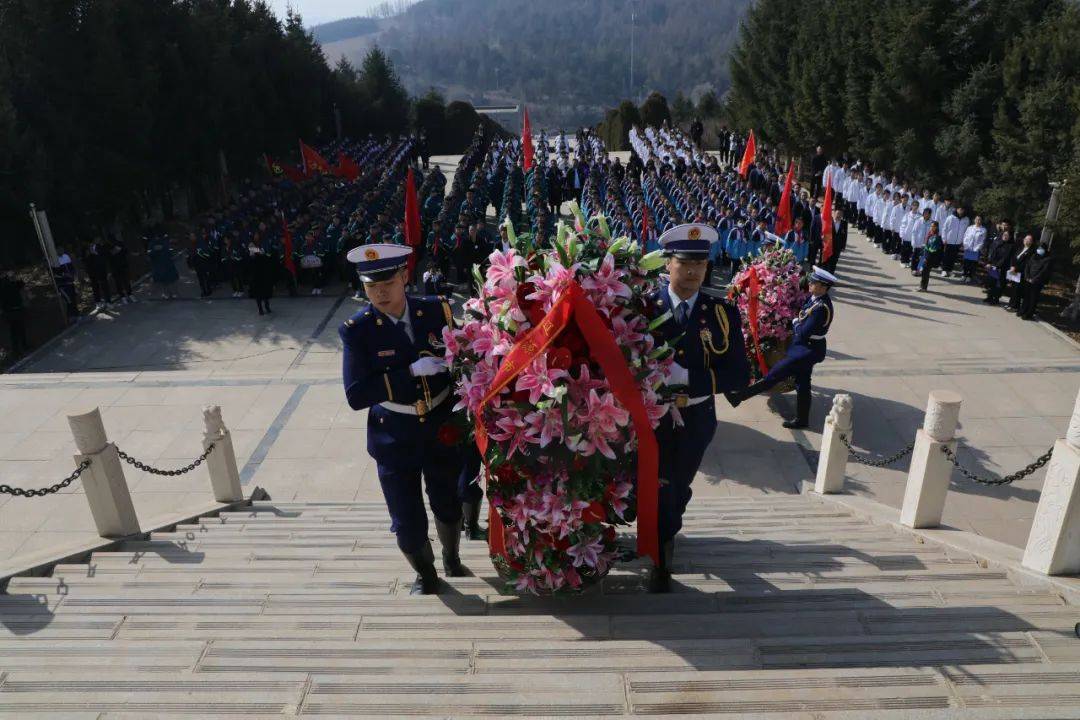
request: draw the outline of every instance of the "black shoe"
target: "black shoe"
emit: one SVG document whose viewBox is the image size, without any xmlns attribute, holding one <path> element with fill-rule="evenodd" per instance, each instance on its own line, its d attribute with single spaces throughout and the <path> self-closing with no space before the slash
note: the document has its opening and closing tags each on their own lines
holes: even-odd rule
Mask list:
<svg viewBox="0 0 1080 720">
<path fill-rule="evenodd" d="M 730 391 L 723 394 L 733 408 L 737 408 L 743 400 L 742 391 Z"/>
<path fill-rule="evenodd" d="M 442 556 L 444 572 L 447 577 L 463 577 L 467 575 L 467 571 L 460 561 L 459 549 L 461 534 L 461 528 L 460 521 L 452 524 L 443 523 L 436 518 L 434 522 L 442 548 Z"/>
<path fill-rule="evenodd" d="M 423 594 L 437 594 L 439 589 L 439 579 L 434 564 L 433 553 L 430 542 L 425 542 L 425 544 L 417 554 L 403 553 L 412 568 L 417 572 L 417 576 L 410 589 L 410 595 Z"/>
<path fill-rule="evenodd" d="M 481 507 L 481 501 L 471 503 L 463 503 L 464 532 L 467 539 L 474 541 L 486 541 L 488 537 L 487 529 L 481 526 L 479 522 Z"/>
<path fill-rule="evenodd" d="M 808 423 L 797 418 L 793 418 L 795 419 L 785 420 L 782 424 L 783 427 L 789 429 L 804 429 L 808 427 Z"/>
<path fill-rule="evenodd" d="M 646 581 L 647 592 L 654 594 L 670 593 L 671 571 L 673 556 L 673 539 L 662 544 L 660 551 L 660 563 L 651 568 Z"/>
</svg>

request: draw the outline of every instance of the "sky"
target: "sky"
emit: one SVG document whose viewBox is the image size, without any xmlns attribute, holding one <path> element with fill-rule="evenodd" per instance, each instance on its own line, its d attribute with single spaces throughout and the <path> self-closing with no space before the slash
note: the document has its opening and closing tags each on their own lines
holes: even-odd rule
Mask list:
<svg viewBox="0 0 1080 720">
<path fill-rule="evenodd" d="M 270 0 L 270 4 L 279 17 L 284 17 L 288 6 L 292 7 L 300 12 L 304 20 L 305 25 L 310 26 L 348 17 L 366 15 L 370 8 L 379 4 L 383 0 Z"/>
</svg>

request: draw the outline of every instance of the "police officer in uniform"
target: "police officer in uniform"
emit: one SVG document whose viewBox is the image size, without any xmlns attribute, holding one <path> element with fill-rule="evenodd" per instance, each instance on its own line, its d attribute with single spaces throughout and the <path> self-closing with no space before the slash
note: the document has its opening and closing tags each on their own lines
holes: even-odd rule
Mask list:
<svg viewBox="0 0 1080 720">
<path fill-rule="evenodd" d="M 745 388 L 729 395 L 729 399 L 735 407 L 742 401 L 769 389 L 786 378 L 794 376 L 796 383 L 796 417 L 783 423 L 784 428 L 799 429 L 808 427 L 811 401 L 811 377 L 813 366 L 825 359 L 826 351 L 826 336 L 834 316 L 832 300 L 828 293 L 837 281 L 835 275 L 815 265 L 810 276 L 809 288 L 811 295 L 797 317 L 793 320 L 794 334 L 786 356 L 772 367 L 764 378 Z"/>
<path fill-rule="evenodd" d="M 668 277 L 649 297 L 649 314 L 655 318 L 670 315 L 657 329 L 658 340 L 669 343 L 676 351 L 667 385 L 675 391 L 673 406 L 661 420 L 656 432 L 659 449 L 659 489 L 658 531 L 661 548 L 661 562 L 649 573 L 648 586 L 649 592 L 668 592 L 675 537 L 682 526 L 682 517 L 692 495 L 691 484 L 716 430 L 714 395 L 746 387 L 749 380 L 749 367 L 745 352 L 739 312 L 735 306 L 701 291 L 711 247 L 718 239 L 718 233 L 707 225 L 692 223 L 674 226 L 658 238 L 665 254 Z"/>
<path fill-rule="evenodd" d="M 462 464 L 460 448 L 440 444 L 437 430 L 449 419 L 453 405 L 451 377 L 444 360 L 436 354 L 443 328 L 452 322 L 451 305 L 442 297 L 407 296 L 405 290 L 410 247 L 391 244 L 370 244 L 352 249 L 346 258 L 356 265 L 370 303 L 346 321 L 339 331 L 344 347 L 343 374 L 346 397 L 353 410 L 368 408 L 367 452 L 374 458 L 399 548 L 417 574 L 411 593 L 435 594 L 439 588 L 421 488 L 422 476 L 442 549 L 443 567 L 447 576 L 458 577 L 467 574 L 459 558 L 462 512 L 457 486 Z"/>
</svg>

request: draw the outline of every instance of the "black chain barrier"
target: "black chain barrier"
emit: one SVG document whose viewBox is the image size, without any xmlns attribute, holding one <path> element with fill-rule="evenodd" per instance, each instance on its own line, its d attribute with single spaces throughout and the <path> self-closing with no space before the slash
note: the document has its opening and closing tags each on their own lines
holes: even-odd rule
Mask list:
<svg viewBox="0 0 1080 720">
<path fill-rule="evenodd" d="M 120 459 L 142 471 L 157 475 L 166 476 L 178 476 L 189 472 L 202 464 L 215 448 L 215 443 L 211 443 L 202 454 L 189 464 L 181 468 L 170 470 L 159 469 L 146 464 L 130 456 L 118 448 L 118 454 Z"/>
<path fill-rule="evenodd" d="M 4 484 L 0 484 L 0 494 L 5 494 L 17 497 L 42 497 L 56 493 L 72 484 L 91 464 L 91 459 L 84 459 L 77 467 L 67 478 L 51 486 L 43 488 L 35 488 L 25 489 Z"/>
<path fill-rule="evenodd" d="M 848 449 L 850 457 L 856 462 L 872 467 L 884 467 L 904 457 L 912 452 L 914 448 L 914 443 L 910 444 L 893 455 L 883 459 L 877 460 L 861 454 L 854 450 L 845 434 L 841 433 L 838 436 L 843 445 Z"/>
<path fill-rule="evenodd" d="M 1027 477 L 1043 466 L 1051 459 L 1053 452 L 1053 445 L 1035 460 L 1022 469 L 1011 474 L 1000 478 L 980 476 L 968 470 L 961 465 L 956 455 L 947 445 L 943 445 L 941 449 L 946 457 L 963 476 L 980 484 L 995 486 L 1005 485 Z"/>
</svg>

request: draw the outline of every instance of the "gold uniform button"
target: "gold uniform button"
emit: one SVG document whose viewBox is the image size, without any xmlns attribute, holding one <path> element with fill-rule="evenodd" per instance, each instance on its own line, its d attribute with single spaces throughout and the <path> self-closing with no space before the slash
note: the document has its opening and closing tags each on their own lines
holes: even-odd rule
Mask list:
<svg viewBox="0 0 1080 720">
<path fill-rule="evenodd" d="M 677 354 L 681 356 L 685 354 L 683 349 L 679 349 L 677 352 Z"/>
<path fill-rule="evenodd" d="M 416 313 L 417 317 L 422 317 L 423 315 L 423 311 L 418 309 Z"/>
</svg>

